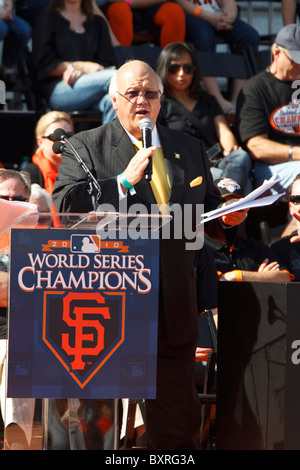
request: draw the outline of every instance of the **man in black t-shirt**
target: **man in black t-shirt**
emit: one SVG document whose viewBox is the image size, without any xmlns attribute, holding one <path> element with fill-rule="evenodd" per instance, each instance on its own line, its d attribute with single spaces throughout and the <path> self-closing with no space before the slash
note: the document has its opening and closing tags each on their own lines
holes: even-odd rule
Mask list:
<svg viewBox="0 0 300 470">
<path fill-rule="evenodd" d="M 300 79 L 300 26 L 293 24 L 282 28 L 278 33 L 272 48 L 272 62 L 269 68 L 252 77 L 244 86 L 239 96 L 237 104 L 237 123 L 241 140 L 243 144 L 248 150 L 254 161 L 254 171 L 255 185 L 258 186 L 275 174 L 279 174 L 282 178 L 280 182 L 274 189 L 279 192 L 289 188 L 294 178 L 300 171 L 300 115 L 299 94 L 296 81 Z"/>
</svg>

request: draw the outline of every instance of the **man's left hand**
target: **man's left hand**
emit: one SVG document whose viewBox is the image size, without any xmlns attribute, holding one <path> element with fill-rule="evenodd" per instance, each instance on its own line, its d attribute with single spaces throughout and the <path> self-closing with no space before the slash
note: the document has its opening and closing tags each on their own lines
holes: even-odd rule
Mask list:
<svg viewBox="0 0 300 470">
<path fill-rule="evenodd" d="M 233 226 L 241 224 L 247 217 L 248 208 L 243 210 L 237 211 L 227 214 L 221 217 L 222 221 L 225 225 L 228 225 Z"/>
<path fill-rule="evenodd" d="M 238 225 L 244 221 L 247 217 L 247 213 L 249 209 L 244 209 L 242 210 L 233 212 L 225 215 L 221 217 L 222 222 L 226 225 L 228 225 L 233 226 Z M 237 198 L 231 198 L 233 199 L 228 199 L 221 207 L 229 206 L 231 204 L 239 201 L 241 199 Z"/>
</svg>

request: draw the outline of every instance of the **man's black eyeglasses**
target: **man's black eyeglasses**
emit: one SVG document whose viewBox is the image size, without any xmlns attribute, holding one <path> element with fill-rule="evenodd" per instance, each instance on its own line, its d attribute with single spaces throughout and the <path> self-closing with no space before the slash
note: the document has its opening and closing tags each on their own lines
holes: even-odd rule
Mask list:
<svg viewBox="0 0 300 470">
<path fill-rule="evenodd" d="M 141 94 L 148 100 L 152 100 L 157 99 L 160 97 L 161 93 L 160 91 L 148 90 L 141 91 L 137 90 L 131 90 L 123 94 L 118 91 L 117 92 L 118 94 L 130 102 L 137 100 L 138 98 Z"/>
<path fill-rule="evenodd" d="M 290 202 L 296 205 L 299 205 L 300 203 L 300 195 L 293 195 L 291 196 L 290 197 Z"/>
<path fill-rule="evenodd" d="M 50 134 L 47 136 L 42 136 L 42 138 L 47 139 L 53 142 L 55 142 L 57 139 L 54 138 L 54 134 Z M 69 138 L 75 134 L 72 132 L 66 132 L 66 138 Z"/>
<path fill-rule="evenodd" d="M 282 47 L 278 46 L 280 50 L 285 56 L 288 59 L 290 63 L 293 67 L 299 67 L 300 64 L 296 63 L 292 58 L 290 58 Z"/>
<path fill-rule="evenodd" d="M 180 69 L 182 69 L 185 74 L 191 75 L 195 70 L 195 66 L 191 63 L 182 64 L 172 63 L 174 64 L 170 64 L 168 68 L 168 72 L 171 74 L 175 74 L 179 72 Z"/>
<path fill-rule="evenodd" d="M 10 196 L 0 195 L 0 199 L 3 199 L 9 201 L 14 201 L 25 202 L 29 199 L 22 196 Z"/>
</svg>

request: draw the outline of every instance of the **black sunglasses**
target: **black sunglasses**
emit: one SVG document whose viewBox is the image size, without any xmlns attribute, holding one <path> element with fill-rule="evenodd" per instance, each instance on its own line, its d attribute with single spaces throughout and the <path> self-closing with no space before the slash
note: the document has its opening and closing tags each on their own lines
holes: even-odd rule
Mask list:
<svg viewBox="0 0 300 470">
<path fill-rule="evenodd" d="M 168 68 L 168 72 L 171 74 L 175 74 L 179 72 L 180 69 L 182 69 L 185 74 L 191 75 L 195 70 L 195 66 L 191 63 L 182 64 L 172 63 L 174 64 L 170 64 Z"/>
<path fill-rule="evenodd" d="M 47 139 L 53 142 L 57 141 L 58 140 L 54 138 L 54 134 L 51 134 L 47 136 L 42 136 L 42 138 Z M 66 138 L 69 138 L 74 135 L 74 132 L 66 132 L 65 134 Z"/>
<path fill-rule="evenodd" d="M 25 202 L 29 199 L 22 196 L 10 196 L 0 195 L 0 199 L 3 199 L 9 201 L 14 201 Z"/>
<path fill-rule="evenodd" d="M 292 195 L 294 196 L 290 196 L 290 202 L 296 205 L 300 204 L 300 195 Z"/>
</svg>

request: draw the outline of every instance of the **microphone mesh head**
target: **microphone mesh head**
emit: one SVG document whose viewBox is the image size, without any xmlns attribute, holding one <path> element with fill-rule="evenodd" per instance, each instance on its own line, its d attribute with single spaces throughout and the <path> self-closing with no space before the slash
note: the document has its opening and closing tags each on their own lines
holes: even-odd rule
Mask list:
<svg viewBox="0 0 300 470">
<path fill-rule="evenodd" d="M 152 120 L 148 118 L 145 118 L 139 121 L 139 126 L 141 130 L 147 128 L 153 129 L 151 128 L 153 128 L 153 124 Z"/>
<path fill-rule="evenodd" d="M 53 137 L 55 141 L 59 141 L 63 140 L 66 136 L 66 134 L 65 130 L 61 129 L 62 128 L 57 128 L 53 133 Z"/>
<path fill-rule="evenodd" d="M 61 154 L 64 150 L 64 144 L 62 142 L 58 141 L 57 141 L 53 144 L 52 148 L 53 152 L 57 154 Z"/>
</svg>

